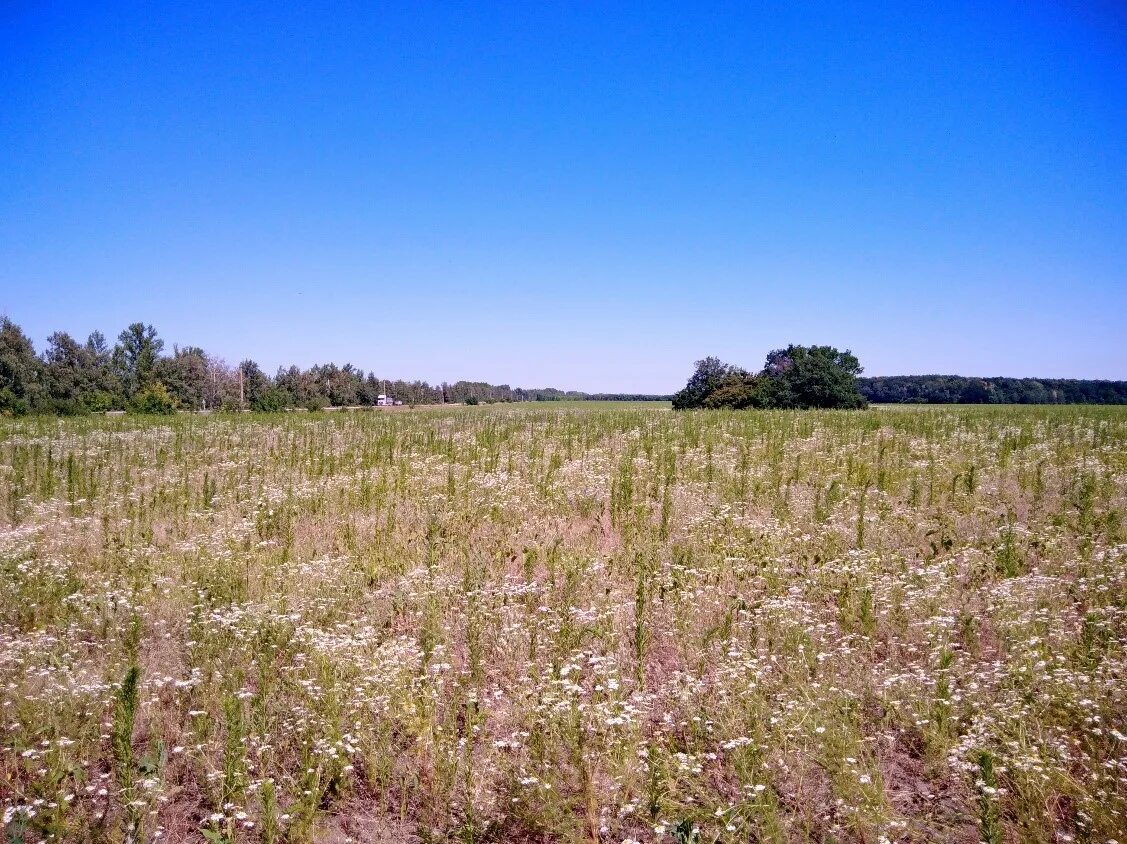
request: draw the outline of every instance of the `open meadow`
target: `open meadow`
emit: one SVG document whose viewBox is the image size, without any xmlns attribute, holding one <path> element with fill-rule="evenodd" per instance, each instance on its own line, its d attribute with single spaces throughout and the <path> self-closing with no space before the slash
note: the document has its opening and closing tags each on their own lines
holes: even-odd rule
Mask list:
<svg viewBox="0 0 1127 844">
<path fill-rule="evenodd" d="M 1127 409 L 1087 407 L 880 408 L 853 412 L 672 412 L 664 405 L 499 406 L 395 412 L 0 420 L 0 804 L 4 842 L 631 842 L 1127 842 Z"/>
</svg>

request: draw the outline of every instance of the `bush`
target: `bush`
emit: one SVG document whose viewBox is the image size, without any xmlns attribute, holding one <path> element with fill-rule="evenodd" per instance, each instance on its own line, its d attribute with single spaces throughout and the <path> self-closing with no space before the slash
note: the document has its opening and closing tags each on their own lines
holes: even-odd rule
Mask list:
<svg viewBox="0 0 1127 844">
<path fill-rule="evenodd" d="M 28 411 L 28 403 L 23 399 L 15 395 L 11 389 L 5 387 L 0 389 L 0 416 L 24 416 Z"/>
<path fill-rule="evenodd" d="M 82 396 L 82 401 L 88 411 L 92 413 L 98 413 L 116 409 L 122 409 L 119 397 L 109 392 L 100 390 L 87 393 Z"/>
<path fill-rule="evenodd" d="M 175 413 L 177 406 L 176 400 L 161 382 L 154 382 L 134 395 L 131 404 L 131 408 L 135 413 L 150 415 L 166 415 Z"/>
<path fill-rule="evenodd" d="M 86 416 L 91 412 L 88 406 L 83 402 L 77 399 L 68 399 L 50 398 L 38 403 L 35 410 L 39 413 L 61 416 Z"/>
<path fill-rule="evenodd" d="M 707 395 L 703 402 L 703 407 L 743 409 L 752 408 L 766 409 L 776 407 L 776 392 L 770 379 L 761 376 L 744 373 L 735 373 L 722 380 L 714 391 Z"/>
<path fill-rule="evenodd" d="M 290 396 L 286 390 L 272 386 L 266 389 L 251 402 L 252 409 L 261 412 L 280 412 L 290 405 Z"/>
</svg>

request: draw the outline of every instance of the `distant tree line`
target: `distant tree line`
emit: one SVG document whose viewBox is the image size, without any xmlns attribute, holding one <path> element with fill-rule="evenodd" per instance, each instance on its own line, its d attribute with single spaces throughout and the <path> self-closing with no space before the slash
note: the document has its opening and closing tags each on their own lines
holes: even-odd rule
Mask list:
<svg viewBox="0 0 1127 844">
<path fill-rule="evenodd" d="M 983 378 L 943 375 L 870 377 L 858 379 L 858 388 L 868 401 L 875 403 L 921 403 L 944 404 L 948 403 L 1047 404 L 1127 404 L 1127 381 L 1017 378 L 999 377 Z"/>
<path fill-rule="evenodd" d="M 761 371 L 753 373 L 710 356 L 700 361 L 685 387 L 672 397 L 674 409 L 709 408 L 757 409 L 862 408 L 868 404 L 857 388 L 857 375 L 862 371 L 858 359 L 848 350 L 843 352 L 829 346 L 790 346 L 770 352 Z"/>
<path fill-rule="evenodd" d="M 631 393 L 590 393 L 579 391 L 565 391 L 550 387 L 540 388 L 511 388 L 507 385 L 496 386 L 481 382 L 460 381 L 446 386 L 447 401 L 458 402 L 472 401 L 476 403 L 503 402 L 598 401 L 670 401 L 671 395 Z"/>
<path fill-rule="evenodd" d="M 375 405 L 380 394 L 405 404 L 477 403 L 603 399 L 669 399 L 665 396 L 588 394 L 551 388 L 531 389 L 464 381 L 434 385 L 418 380 L 386 379 L 348 364 L 325 363 L 305 369 L 295 366 L 280 368 L 271 378 L 251 359 L 232 365 L 196 346 L 173 347 L 169 355 L 154 326 L 138 322 L 125 327 L 113 345 L 97 330 L 82 343 L 64 331 L 51 334 L 41 355 L 20 327 L 6 317 L 0 317 L 0 416 L 36 413 L 75 415 L 116 410 L 158 414 L 186 410 L 241 410 L 276 411 L 285 409 Z"/>
</svg>

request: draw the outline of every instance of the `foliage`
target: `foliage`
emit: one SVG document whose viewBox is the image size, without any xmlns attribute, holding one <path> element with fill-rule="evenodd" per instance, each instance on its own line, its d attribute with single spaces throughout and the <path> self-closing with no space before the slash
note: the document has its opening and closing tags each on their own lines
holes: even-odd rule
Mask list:
<svg viewBox="0 0 1127 844">
<path fill-rule="evenodd" d="M 175 413 L 177 406 L 177 400 L 160 381 L 153 381 L 134 395 L 130 404 L 131 409 L 136 413 L 150 415 L 166 415 Z"/>
<path fill-rule="evenodd" d="M 694 372 L 683 389 L 673 396 L 672 403 L 674 409 L 686 409 L 703 407 L 707 398 L 729 380 L 743 380 L 748 374 L 711 356 L 696 362 Z"/>
<path fill-rule="evenodd" d="M 281 388 L 268 383 L 263 389 L 256 391 L 254 397 L 250 400 L 250 409 L 262 412 L 279 412 L 286 409 L 291 403 L 291 397 Z"/>
<path fill-rule="evenodd" d="M 699 361 L 685 388 L 673 397 L 674 409 L 707 408 L 854 409 L 866 407 L 866 402 L 855 386 L 861 369 L 858 359 L 849 351 L 842 352 L 829 346 L 808 347 L 793 345 L 770 352 L 761 373 L 753 374 L 712 357 Z"/>
<path fill-rule="evenodd" d="M 119 397 L 113 393 L 105 390 L 95 390 L 82 394 L 81 400 L 87 411 L 93 413 L 103 413 L 107 411 L 125 409 Z"/>
<path fill-rule="evenodd" d="M 163 346 L 153 326 L 138 322 L 130 325 L 119 334 L 118 343 L 114 350 L 112 359 L 124 385 L 126 396 L 132 398 L 134 394 L 147 386 L 153 377 Z"/>
<path fill-rule="evenodd" d="M 790 409 L 832 408 L 853 409 L 864 408 L 867 403 L 858 390 L 856 380 L 862 369 L 856 356 L 847 350 L 843 352 L 829 346 L 808 347 L 792 345 L 786 348 L 773 351 L 768 355 L 762 375 L 767 378 L 772 397 L 772 406 Z"/>
<path fill-rule="evenodd" d="M 21 416 L 27 413 L 29 409 L 29 405 L 27 400 L 21 396 L 17 395 L 10 385 L 6 385 L 0 388 L 0 416 Z"/>
<path fill-rule="evenodd" d="M 55 332 L 48 340 L 47 348 L 44 354 L 46 398 L 45 403 L 39 409 L 49 408 L 58 413 L 81 413 L 93 410 L 86 398 L 96 394 L 111 391 L 115 387 L 113 375 L 109 367 L 109 356 L 99 350 L 98 339 L 93 337 L 84 345 L 80 344 L 65 332 Z"/>
<path fill-rule="evenodd" d="M 36 356 L 31 342 L 19 327 L 8 318 L 4 317 L 0 319 L 0 414 L 18 416 L 28 412 L 36 403 L 42 392 L 43 373 L 42 364 Z"/>
<path fill-rule="evenodd" d="M 280 395 L 272 393 L 272 385 L 269 379 L 254 360 L 244 360 L 239 364 L 238 371 L 241 387 L 240 402 L 242 406 L 257 410 L 269 410 L 274 411 L 283 409 L 285 405 Z"/>
<path fill-rule="evenodd" d="M 725 408 L 739 409 L 754 408 L 770 408 L 776 406 L 776 392 L 774 388 L 774 382 L 770 379 L 742 371 L 736 371 L 723 379 L 703 400 L 703 406 L 714 409 Z"/>
<path fill-rule="evenodd" d="M 943 375 L 921 375 L 917 376 L 892 376 L 860 378 L 858 384 L 861 393 L 870 401 L 876 403 L 1053 404 L 1127 404 L 1127 381 L 1014 378 L 977 378 Z"/>
<path fill-rule="evenodd" d="M 159 359 L 154 367 L 154 377 L 162 383 L 180 406 L 189 409 L 204 409 L 208 407 L 208 402 L 210 383 L 209 361 L 205 352 L 196 346 L 185 348 L 175 348 L 172 356 Z"/>
</svg>

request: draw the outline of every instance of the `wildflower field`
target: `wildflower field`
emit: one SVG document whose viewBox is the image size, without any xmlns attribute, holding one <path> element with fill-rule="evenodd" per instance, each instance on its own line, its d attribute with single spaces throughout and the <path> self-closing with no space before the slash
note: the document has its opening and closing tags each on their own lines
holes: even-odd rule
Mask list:
<svg viewBox="0 0 1127 844">
<path fill-rule="evenodd" d="M 4 842 L 699 842 L 1127 842 L 1127 408 L 893 408 L 851 412 L 672 412 L 660 406 L 535 405 L 365 413 L 0 420 L 0 804 Z"/>
</svg>

